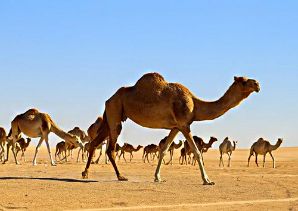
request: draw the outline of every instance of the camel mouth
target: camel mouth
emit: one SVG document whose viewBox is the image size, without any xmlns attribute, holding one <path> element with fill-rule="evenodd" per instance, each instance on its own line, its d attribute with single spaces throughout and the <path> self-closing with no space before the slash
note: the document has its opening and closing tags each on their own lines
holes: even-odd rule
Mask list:
<svg viewBox="0 0 298 211">
<path fill-rule="evenodd" d="M 257 93 L 260 92 L 260 87 L 259 84 L 256 88 L 256 90 L 255 90 Z"/>
</svg>

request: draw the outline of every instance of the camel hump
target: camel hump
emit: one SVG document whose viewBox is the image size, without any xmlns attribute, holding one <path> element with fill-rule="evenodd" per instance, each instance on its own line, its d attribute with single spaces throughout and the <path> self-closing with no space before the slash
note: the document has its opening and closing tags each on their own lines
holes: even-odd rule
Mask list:
<svg viewBox="0 0 298 211">
<path fill-rule="evenodd" d="M 24 116 L 29 120 L 34 120 L 39 113 L 39 111 L 37 109 L 33 108 L 28 110 L 22 115 Z"/>
<path fill-rule="evenodd" d="M 149 73 L 145 74 L 136 82 L 135 87 L 138 89 L 151 89 L 149 90 L 155 89 L 164 85 L 167 84 L 167 83 L 163 77 L 159 73 L 155 73 L 155 72 L 153 73 Z"/>
</svg>

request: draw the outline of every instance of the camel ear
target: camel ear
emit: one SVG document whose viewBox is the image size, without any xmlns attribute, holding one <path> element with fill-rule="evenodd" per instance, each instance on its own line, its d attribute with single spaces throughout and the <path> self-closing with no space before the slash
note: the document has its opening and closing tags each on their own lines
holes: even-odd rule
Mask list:
<svg viewBox="0 0 298 211">
<path fill-rule="evenodd" d="M 240 77 L 234 76 L 234 81 L 237 82 L 244 82 L 245 81 L 244 77 Z"/>
</svg>

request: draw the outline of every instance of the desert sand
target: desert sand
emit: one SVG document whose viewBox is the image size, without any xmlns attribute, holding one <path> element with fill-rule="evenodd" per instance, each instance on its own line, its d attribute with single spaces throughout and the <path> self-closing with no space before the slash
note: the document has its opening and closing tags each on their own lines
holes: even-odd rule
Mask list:
<svg viewBox="0 0 298 211">
<path fill-rule="evenodd" d="M 219 167 L 219 153 L 217 149 L 209 150 L 204 156 L 205 165 L 209 177 L 215 182 L 215 186 L 203 186 L 198 166 L 182 165 L 178 163 L 180 150 L 176 150 L 173 165 L 162 165 L 161 176 L 167 182 L 157 183 L 153 182 L 157 160 L 149 164 L 141 161 L 142 149 L 136 154 L 131 162 L 118 161 L 119 169 L 130 180 L 126 182 L 118 182 L 111 164 L 105 165 L 101 157 L 101 163 L 91 165 L 89 179 L 85 180 L 81 179 L 81 173 L 84 169 L 85 163 L 77 163 L 75 158 L 67 163 L 58 163 L 56 167 L 51 166 L 46 149 L 43 145 L 37 157 L 38 165 L 32 166 L 34 147 L 30 146 L 27 152 L 27 162 L 21 162 L 21 165 L 15 165 L 11 156 L 7 165 L 0 164 L 0 210 L 138 210 L 250 210 L 298 210 L 298 148 L 281 148 L 273 152 L 276 160 L 276 169 L 272 168 L 271 158 L 268 154 L 265 168 L 256 167 L 253 156 L 249 169 L 247 165 L 248 149 L 237 149 L 232 156 L 232 166 L 227 168 L 227 154 L 224 158 L 225 167 Z M 262 156 L 259 156 L 259 164 L 262 164 Z M 167 154 L 166 160 L 170 159 Z"/>
</svg>

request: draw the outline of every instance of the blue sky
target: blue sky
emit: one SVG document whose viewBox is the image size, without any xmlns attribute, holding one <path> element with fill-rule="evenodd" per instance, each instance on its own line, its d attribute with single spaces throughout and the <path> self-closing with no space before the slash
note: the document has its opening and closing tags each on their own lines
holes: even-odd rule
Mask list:
<svg viewBox="0 0 298 211">
<path fill-rule="evenodd" d="M 298 76 L 298 1 L 135 1 L 15 1 L 9 0 L 0 2 L 0 68 L 1 82 L 0 125 L 8 129 L 14 116 L 32 107 L 38 108 L 41 112 L 48 112 L 62 129 L 69 130 L 76 126 L 86 130 L 104 110 L 104 102 L 121 86 L 133 85 L 142 74 L 153 71 L 159 72 L 169 81 L 182 83 L 199 97 L 208 100 L 215 100 L 222 96 L 232 82 L 235 75 L 246 76 L 257 79 L 261 85 L 261 92 L 252 95 L 238 107 L 230 111 L 220 118 L 211 122 L 197 122 L 192 125 L 193 134 L 208 139 L 211 135 L 219 138 L 220 142 L 227 136 L 234 140 L 238 140 L 240 147 L 248 147 L 260 136 L 275 142 L 279 136 L 284 138 L 284 146 L 297 146 L 297 140 L 298 110 L 297 86 Z M 119 142 L 127 141 L 136 144 L 158 143 L 168 132 L 163 130 L 144 129 L 127 120 L 124 125 Z M 60 138 L 51 135 L 52 142 L 56 143 Z"/>
</svg>

